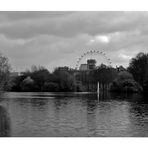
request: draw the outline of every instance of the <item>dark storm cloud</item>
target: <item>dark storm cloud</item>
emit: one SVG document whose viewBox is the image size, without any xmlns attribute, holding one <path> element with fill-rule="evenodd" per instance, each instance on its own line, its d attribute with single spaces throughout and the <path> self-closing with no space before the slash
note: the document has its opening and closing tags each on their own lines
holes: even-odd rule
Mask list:
<svg viewBox="0 0 148 148">
<path fill-rule="evenodd" d="M 108 57 L 112 59 L 114 65 L 124 64 L 123 65 L 127 66 L 130 58 L 141 51 L 147 52 L 148 42 L 147 43 L 148 34 L 148 12 L 0 12 L 0 47 L 1 51 L 9 57 L 12 63 L 13 67 L 19 70 L 23 69 L 34 64 L 46 66 L 51 69 L 56 66 L 65 65 L 74 66 L 77 58 L 84 52 L 89 49 L 104 49 Z"/>
</svg>

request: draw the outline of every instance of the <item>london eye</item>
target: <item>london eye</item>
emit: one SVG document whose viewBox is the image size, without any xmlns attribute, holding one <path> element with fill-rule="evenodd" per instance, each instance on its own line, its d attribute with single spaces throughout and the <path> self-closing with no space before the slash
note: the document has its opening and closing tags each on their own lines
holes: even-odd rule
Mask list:
<svg viewBox="0 0 148 148">
<path fill-rule="evenodd" d="M 76 64 L 75 69 L 78 70 L 80 66 L 84 61 L 85 63 L 85 60 L 90 59 L 95 59 L 96 60 L 98 65 L 100 64 L 104 64 L 108 66 L 111 66 L 112 62 L 111 61 L 107 56 L 105 52 L 98 50 L 90 50 L 88 51 L 83 53 L 77 60 Z"/>
</svg>

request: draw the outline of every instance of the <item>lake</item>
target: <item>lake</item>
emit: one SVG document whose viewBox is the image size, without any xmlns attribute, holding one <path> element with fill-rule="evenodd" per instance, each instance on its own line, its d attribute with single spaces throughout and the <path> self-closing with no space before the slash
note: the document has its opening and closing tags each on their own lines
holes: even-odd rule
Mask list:
<svg viewBox="0 0 148 148">
<path fill-rule="evenodd" d="M 148 100 L 139 95 L 135 94 L 131 95 L 112 94 L 108 93 L 99 95 L 92 93 L 15 93 L 10 92 L 0 95 L 0 136 L 25 137 L 119 137 L 143 137 L 148 136 Z"/>
</svg>

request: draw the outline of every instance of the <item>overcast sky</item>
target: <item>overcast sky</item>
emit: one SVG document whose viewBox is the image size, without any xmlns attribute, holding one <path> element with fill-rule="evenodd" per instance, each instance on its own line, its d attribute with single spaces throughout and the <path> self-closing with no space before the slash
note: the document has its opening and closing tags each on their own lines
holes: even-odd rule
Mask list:
<svg viewBox="0 0 148 148">
<path fill-rule="evenodd" d="M 131 57 L 135 56 L 139 52 L 148 52 L 148 12 L 0 12 L 0 51 L 9 58 L 9 60 L 14 71 L 21 71 L 31 67 L 31 65 L 42 65 L 51 70 L 57 66 L 62 66 L 66 65 L 74 68 L 76 64 L 77 59 L 81 56 L 81 54 L 90 49 L 94 49 L 103 50 L 106 54 L 111 60 L 114 66 L 119 65 L 127 66 Z"/>
</svg>

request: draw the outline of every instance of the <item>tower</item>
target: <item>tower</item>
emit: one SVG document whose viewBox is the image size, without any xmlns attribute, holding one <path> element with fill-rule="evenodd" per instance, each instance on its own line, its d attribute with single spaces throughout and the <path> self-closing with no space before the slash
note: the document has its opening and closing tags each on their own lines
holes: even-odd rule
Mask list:
<svg viewBox="0 0 148 148">
<path fill-rule="evenodd" d="M 96 67 L 96 60 L 94 59 L 88 59 L 87 62 L 88 70 L 94 70 Z"/>
</svg>

